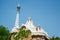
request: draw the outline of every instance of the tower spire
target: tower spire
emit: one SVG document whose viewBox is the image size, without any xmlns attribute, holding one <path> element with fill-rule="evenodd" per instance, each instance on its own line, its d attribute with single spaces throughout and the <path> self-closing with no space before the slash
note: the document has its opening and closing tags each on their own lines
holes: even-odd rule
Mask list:
<svg viewBox="0 0 60 40">
<path fill-rule="evenodd" d="M 15 27 L 19 27 L 19 21 L 20 9 L 20 5 L 18 4 L 17 8 L 16 19 L 15 23 Z"/>
<path fill-rule="evenodd" d="M 20 10 L 21 6 L 20 8 L 20 4 L 18 4 L 17 7 L 16 19 L 14 27 L 12 30 L 12 33 L 17 32 L 19 31 L 17 30 L 19 27 L 19 22 Z"/>
</svg>

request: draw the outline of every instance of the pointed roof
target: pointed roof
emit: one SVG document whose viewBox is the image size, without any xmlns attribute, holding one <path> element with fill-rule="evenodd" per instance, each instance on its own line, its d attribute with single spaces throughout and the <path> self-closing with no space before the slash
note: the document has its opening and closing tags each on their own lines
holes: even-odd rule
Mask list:
<svg viewBox="0 0 60 40">
<path fill-rule="evenodd" d="M 21 25 L 27 27 L 25 28 L 31 30 L 31 32 L 34 32 L 35 31 L 35 27 L 31 18 L 32 17 L 28 17 L 28 19 L 26 23 Z"/>
<path fill-rule="evenodd" d="M 26 23 L 26 27 L 27 26 L 31 28 L 34 28 L 34 25 L 32 20 L 31 17 L 28 17 L 28 19 Z"/>
</svg>

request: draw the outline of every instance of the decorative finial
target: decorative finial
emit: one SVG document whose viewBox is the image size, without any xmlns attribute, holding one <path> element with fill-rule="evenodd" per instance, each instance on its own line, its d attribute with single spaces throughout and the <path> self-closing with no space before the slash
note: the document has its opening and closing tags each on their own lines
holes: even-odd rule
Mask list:
<svg viewBox="0 0 60 40">
<path fill-rule="evenodd" d="M 17 8 L 20 9 L 20 4 L 19 5 L 18 3 Z"/>
<path fill-rule="evenodd" d="M 40 23 L 37 27 L 40 31 L 41 26 L 40 28 Z"/>
<path fill-rule="evenodd" d="M 31 21 L 32 20 L 31 17 L 28 17 L 28 21 Z"/>
</svg>

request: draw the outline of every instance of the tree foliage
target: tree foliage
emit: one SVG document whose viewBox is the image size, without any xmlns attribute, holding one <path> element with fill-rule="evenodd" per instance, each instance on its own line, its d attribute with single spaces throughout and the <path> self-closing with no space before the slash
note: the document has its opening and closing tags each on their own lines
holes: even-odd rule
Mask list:
<svg viewBox="0 0 60 40">
<path fill-rule="evenodd" d="M 8 38 L 9 34 L 10 34 L 8 29 L 5 27 L 1 25 L 0 26 L 0 40 L 8 40 Z"/>
<path fill-rule="evenodd" d="M 19 40 L 21 38 L 27 38 L 30 33 L 31 35 L 31 31 L 29 30 L 23 30 L 22 26 L 19 30 L 20 31 L 16 34 L 17 36 L 16 35 L 15 40 Z"/>
<path fill-rule="evenodd" d="M 60 40 L 60 38 L 58 37 L 54 37 L 54 35 L 51 39 L 50 37 L 50 40 Z"/>
</svg>

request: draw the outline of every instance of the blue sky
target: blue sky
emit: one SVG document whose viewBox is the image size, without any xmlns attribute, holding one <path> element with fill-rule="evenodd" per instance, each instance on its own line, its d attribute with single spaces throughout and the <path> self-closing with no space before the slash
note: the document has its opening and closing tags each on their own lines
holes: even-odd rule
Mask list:
<svg viewBox="0 0 60 40">
<path fill-rule="evenodd" d="M 60 38 L 60 0 L 18 0 L 20 1 L 16 0 L 0 0 L 0 25 L 4 25 L 5 26 L 11 31 L 11 29 L 14 27 L 16 16 L 17 7 L 16 9 L 18 2 L 21 6 L 20 15 L 20 26 L 22 23 L 26 23 L 27 20 L 29 18 L 27 17 L 31 17 L 33 21 L 35 26 L 39 25 L 39 23 L 41 27 L 47 32 L 49 36 L 59 36 Z"/>
</svg>

